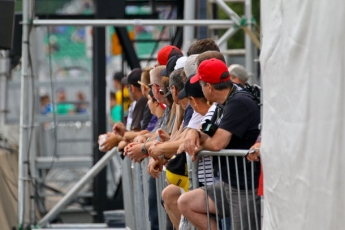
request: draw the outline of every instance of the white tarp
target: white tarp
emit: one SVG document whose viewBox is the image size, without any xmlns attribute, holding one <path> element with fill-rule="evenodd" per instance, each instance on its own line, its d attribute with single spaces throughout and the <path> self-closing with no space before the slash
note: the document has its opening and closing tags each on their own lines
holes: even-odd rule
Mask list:
<svg viewBox="0 0 345 230">
<path fill-rule="evenodd" d="M 261 59 L 264 96 L 262 155 L 264 167 L 265 193 L 264 229 L 295 230 L 303 229 L 326 230 L 345 229 L 345 91 L 345 0 L 328 1 L 324 0 L 262 0 L 262 48 Z"/>
</svg>

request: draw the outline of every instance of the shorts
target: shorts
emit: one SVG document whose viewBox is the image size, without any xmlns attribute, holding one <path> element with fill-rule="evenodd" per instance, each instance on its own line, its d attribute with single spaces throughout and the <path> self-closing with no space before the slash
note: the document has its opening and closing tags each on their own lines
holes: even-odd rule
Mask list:
<svg viewBox="0 0 345 230">
<path fill-rule="evenodd" d="M 202 188 L 207 194 L 214 202 L 218 211 L 218 215 L 222 218 L 230 217 L 234 228 L 233 229 L 249 229 L 249 225 L 253 229 L 257 229 L 256 225 L 260 226 L 261 210 L 261 205 L 260 198 L 257 194 L 257 190 L 248 190 L 248 197 L 245 190 L 241 190 L 238 192 L 237 188 L 229 187 L 229 184 L 220 181 L 215 184 L 207 186 Z M 241 226 L 241 218 L 242 220 L 243 228 Z M 250 216 L 248 219 L 248 212 Z M 254 198 L 252 197 L 254 192 Z M 248 207 L 247 202 L 249 205 Z"/>
</svg>

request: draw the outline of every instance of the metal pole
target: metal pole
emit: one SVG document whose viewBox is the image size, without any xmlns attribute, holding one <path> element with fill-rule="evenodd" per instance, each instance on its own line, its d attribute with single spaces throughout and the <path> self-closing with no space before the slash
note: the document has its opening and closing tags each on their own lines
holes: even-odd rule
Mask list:
<svg viewBox="0 0 345 230">
<path fill-rule="evenodd" d="M 29 28 L 28 24 L 29 18 L 29 0 L 23 0 L 23 26 L 22 49 L 22 62 L 21 85 L 21 94 L 20 117 L 20 130 L 19 151 L 18 168 L 19 172 L 18 187 L 18 223 L 19 227 L 24 227 L 26 214 L 24 210 L 27 203 L 26 195 L 25 195 L 28 187 L 26 183 L 28 179 L 27 176 L 27 156 L 26 152 L 28 148 L 29 132 L 29 118 L 30 120 L 29 111 L 29 85 L 30 87 L 28 69 L 29 65 L 29 58 L 28 54 L 29 50 L 28 42 L 29 38 Z"/>
<path fill-rule="evenodd" d="M 184 1 L 184 19 L 186 19 L 181 21 L 194 21 L 192 20 L 196 18 L 195 17 L 196 4 L 195 0 L 187 0 L 189 1 Z M 190 25 L 192 26 L 184 26 L 183 31 L 183 46 L 182 50 L 185 51 L 187 51 L 194 39 L 194 26 Z"/>
<path fill-rule="evenodd" d="M 81 189 L 107 165 L 109 160 L 117 153 L 117 147 L 115 147 L 104 155 L 82 178 L 72 187 L 69 191 L 51 210 L 38 222 L 38 226 L 42 227 L 46 226 L 48 222 L 58 214 L 78 193 Z"/>
<path fill-rule="evenodd" d="M 235 25 L 240 26 L 240 24 L 241 18 L 223 1 L 225 0 L 215 0 L 219 7 L 221 7 L 230 18 L 231 18 Z"/>
<path fill-rule="evenodd" d="M 10 73 L 10 60 L 8 57 L 8 51 L 0 51 L 0 127 L 4 127 L 6 118 L 7 106 L 6 107 L 7 97 L 7 80 Z"/>
<path fill-rule="evenodd" d="M 206 25 L 222 26 L 226 25 L 230 27 L 235 23 L 231 20 L 144 20 L 140 19 L 129 20 L 107 19 L 82 20 L 45 20 L 35 19 L 33 21 L 33 25 L 38 26 L 64 25 L 85 26 L 131 26 L 129 25 L 138 26 L 144 26 L 148 25 L 157 26 L 161 25 L 176 26 L 208 26 Z M 190 0 L 186 1 L 185 0 L 185 4 L 192 7 L 193 13 L 193 19 L 194 19 L 194 10 L 195 5 L 193 4 L 195 0 Z M 192 17 L 189 15 L 184 15 L 188 18 Z M 191 14 L 192 12 L 187 11 Z"/>
<path fill-rule="evenodd" d="M 219 47 L 220 46 L 225 42 L 238 31 L 238 28 L 232 27 L 226 31 L 221 38 L 218 39 L 216 43 Z"/>
<path fill-rule="evenodd" d="M 247 32 L 245 36 L 245 48 L 246 52 L 245 61 L 245 66 L 249 76 L 251 79 L 253 76 L 253 61 L 254 63 L 253 56 L 253 45 L 250 37 Z M 251 0 L 245 0 L 245 16 L 247 20 L 247 26 L 248 30 L 253 30 L 251 29 L 252 25 L 251 21 L 252 17 L 252 7 Z"/>
</svg>

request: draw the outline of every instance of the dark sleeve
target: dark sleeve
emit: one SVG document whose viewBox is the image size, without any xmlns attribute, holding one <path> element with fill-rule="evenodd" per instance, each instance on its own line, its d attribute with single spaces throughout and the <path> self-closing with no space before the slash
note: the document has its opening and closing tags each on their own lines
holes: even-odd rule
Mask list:
<svg viewBox="0 0 345 230">
<path fill-rule="evenodd" d="M 148 107 L 147 103 L 144 110 L 143 118 L 141 122 L 141 129 L 143 130 L 147 129 L 149 123 L 150 123 L 152 116 L 152 115 L 149 108 Z"/>
<path fill-rule="evenodd" d="M 224 110 L 223 116 L 221 120 L 219 128 L 223 129 L 241 138 L 242 138 L 244 134 L 248 129 L 251 123 L 251 118 L 252 113 L 251 111 L 246 104 L 242 99 L 235 99 L 235 98 L 231 100 L 225 105 Z"/>
<path fill-rule="evenodd" d="M 188 106 L 185 111 L 184 114 L 183 127 L 186 127 L 189 123 L 190 119 L 191 119 L 194 112 L 193 108 L 189 105 Z"/>
<path fill-rule="evenodd" d="M 143 118 L 145 109 L 147 103 L 147 99 L 143 97 L 137 101 L 137 102 L 133 112 L 133 118 L 131 126 L 132 131 L 133 130 L 141 130 L 141 122 Z"/>
</svg>

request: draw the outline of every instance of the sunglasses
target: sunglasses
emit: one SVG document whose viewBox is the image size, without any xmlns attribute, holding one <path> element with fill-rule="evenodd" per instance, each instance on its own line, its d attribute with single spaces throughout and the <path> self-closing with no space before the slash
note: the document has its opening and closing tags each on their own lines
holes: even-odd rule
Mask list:
<svg viewBox="0 0 345 230">
<path fill-rule="evenodd" d="M 166 93 L 165 93 L 163 89 L 160 89 L 159 91 L 160 95 L 165 96 L 163 97 L 168 97 L 171 93 L 169 89 Z"/>
<path fill-rule="evenodd" d="M 164 95 L 165 93 L 163 89 L 160 89 L 159 91 L 160 95 Z"/>
<path fill-rule="evenodd" d="M 158 84 L 154 83 L 150 83 L 148 86 L 151 90 L 153 85 L 154 85 L 158 87 L 160 87 Z"/>
</svg>

